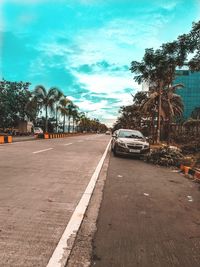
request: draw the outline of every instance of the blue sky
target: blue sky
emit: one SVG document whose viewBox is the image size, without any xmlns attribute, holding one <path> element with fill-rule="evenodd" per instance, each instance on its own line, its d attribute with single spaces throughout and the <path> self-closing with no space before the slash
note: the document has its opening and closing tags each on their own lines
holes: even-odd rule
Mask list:
<svg viewBox="0 0 200 267">
<path fill-rule="evenodd" d="M 85 111 L 91 117 L 96 117 L 109 125 L 113 123 L 118 115 L 118 110 L 120 106 L 132 103 L 131 93 L 133 94 L 141 88 L 134 81 L 129 69 L 132 60 L 142 60 L 145 48 L 158 48 L 162 43 L 174 40 L 178 35 L 189 32 L 193 21 L 200 20 L 200 0 L 98 0 L 0 0 L 1 19 L 0 24 L 1 50 L 0 75 L 7 80 L 16 81 L 22 80 L 31 82 L 31 90 L 40 83 L 47 88 L 58 86 L 64 93 L 78 105 L 81 111 Z"/>
</svg>

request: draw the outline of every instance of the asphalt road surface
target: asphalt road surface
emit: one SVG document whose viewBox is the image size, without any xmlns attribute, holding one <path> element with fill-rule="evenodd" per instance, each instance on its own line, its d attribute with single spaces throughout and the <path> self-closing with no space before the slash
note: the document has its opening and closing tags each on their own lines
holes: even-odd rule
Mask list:
<svg viewBox="0 0 200 267">
<path fill-rule="evenodd" d="M 193 267 L 200 266 L 200 196 L 199 185 L 174 172 L 170 169 L 154 166 L 135 159 L 125 158 L 115 158 L 111 155 L 101 206 L 97 223 L 97 231 L 93 243 L 94 250 L 92 266 L 99 267 Z"/>
<path fill-rule="evenodd" d="M 17 266 L 24 267 L 42 267 L 46 266 L 70 218 L 82 195 L 109 141 L 110 136 L 102 135 L 86 135 L 74 137 L 24 142 L 1 145 L 0 148 L 0 267 L 13 267 Z"/>
</svg>

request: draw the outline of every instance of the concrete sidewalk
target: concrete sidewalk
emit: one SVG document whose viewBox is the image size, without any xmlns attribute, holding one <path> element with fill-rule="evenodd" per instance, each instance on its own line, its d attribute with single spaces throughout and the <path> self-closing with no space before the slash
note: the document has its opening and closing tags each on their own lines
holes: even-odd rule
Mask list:
<svg viewBox="0 0 200 267">
<path fill-rule="evenodd" d="M 165 267 L 175 266 L 184 267 L 195 267 L 200 266 L 200 198 L 199 185 L 168 169 L 150 165 L 138 160 L 126 158 L 115 158 L 111 155 L 104 191 L 103 198 L 97 222 L 97 230 L 93 242 L 93 253 L 91 266 L 100 267 Z"/>
<path fill-rule="evenodd" d="M 12 137 L 13 141 L 13 142 L 17 142 L 26 141 L 36 140 L 36 137 L 33 135 L 29 135 L 31 136 L 14 136 Z"/>
</svg>

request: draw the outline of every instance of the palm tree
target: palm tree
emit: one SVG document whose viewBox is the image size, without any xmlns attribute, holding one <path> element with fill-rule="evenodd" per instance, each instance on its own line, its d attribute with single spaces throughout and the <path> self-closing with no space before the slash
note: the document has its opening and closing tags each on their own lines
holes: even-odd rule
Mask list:
<svg viewBox="0 0 200 267">
<path fill-rule="evenodd" d="M 58 114 L 60 106 L 60 103 L 61 99 L 66 98 L 66 96 L 59 90 L 58 89 L 57 96 L 55 98 L 55 110 L 56 124 L 56 132 L 58 132 Z"/>
<path fill-rule="evenodd" d="M 71 101 L 70 101 L 67 107 L 68 111 L 68 132 L 70 132 L 70 127 L 71 127 L 70 123 L 71 121 L 71 117 L 73 117 L 73 113 L 77 110 L 78 107 Z"/>
<path fill-rule="evenodd" d="M 61 98 L 59 102 L 58 109 L 61 113 L 61 114 L 63 117 L 63 134 L 65 131 L 65 120 L 67 115 L 69 115 L 69 111 L 67 106 L 70 102 L 71 104 L 71 101 L 65 97 L 66 98 Z"/>
<path fill-rule="evenodd" d="M 54 106 L 59 89 L 55 87 L 50 88 L 47 92 L 46 88 L 42 85 L 37 85 L 39 86 L 36 86 L 34 91 L 33 93 L 36 100 L 40 108 L 44 108 L 45 112 L 45 126 L 44 128 L 45 132 L 48 132 L 48 110 L 49 108 L 52 112 L 54 107 Z"/>
<path fill-rule="evenodd" d="M 73 126 L 73 133 L 75 130 L 75 123 L 77 120 L 79 116 L 78 114 L 78 110 L 76 109 L 75 108 L 72 112 Z"/>
<path fill-rule="evenodd" d="M 183 104 L 181 97 L 179 95 L 175 94 L 175 90 L 184 86 L 181 84 L 176 84 L 178 85 L 171 86 L 162 90 L 160 95 L 161 97 L 160 117 L 163 121 L 167 121 L 168 125 L 168 142 L 170 138 L 170 124 L 173 118 L 175 117 L 179 117 L 182 115 L 184 107 Z M 142 101 L 141 104 L 141 109 L 144 113 L 151 114 L 151 116 L 153 116 L 154 115 L 157 108 L 157 104 L 159 96 L 159 92 L 156 90 L 151 89 L 148 93 L 148 94 L 147 98 Z M 153 120 L 154 122 L 154 118 L 152 117 L 152 125 L 154 130 L 154 126 Z"/>
<path fill-rule="evenodd" d="M 149 49 L 146 49 L 145 52 L 142 62 L 132 61 L 130 70 L 137 75 L 133 78 L 139 83 L 146 82 L 148 83 L 150 87 L 154 88 L 154 90 L 158 92 L 157 111 L 158 115 L 157 116 L 157 142 L 161 141 L 160 140 L 160 131 L 161 109 L 161 92 L 163 88 L 166 77 L 167 64 L 165 55 L 161 49 L 157 49 L 155 52 L 153 48 Z"/>
<path fill-rule="evenodd" d="M 162 45 L 161 49 L 153 50 L 153 48 L 145 50 L 145 54 L 141 62 L 132 61 L 130 70 L 137 75 L 134 78 L 138 83 L 147 82 L 149 85 L 150 90 L 152 90 L 154 95 L 151 100 L 153 101 L 156 97 L 157 122 L 157 142 L 161 141 L 160 140 L 161 115 L 162 111 L 162 96 L 164 89 L 169 88 L 172 86 L 175 75 L 176 67 L 183 65 L 186 57 L 186 51 L 185 47 L 181 49 L 179 43 L 175 41 L 176 42 L 169 43 Z"/>
<path fill-rule="evenodd" d="M 80 112 L 79 114 L 80 122 L 79 126 L 80 126 L 81 131 L 86 131 L 88 126 L 88 118 L 87 118 L 85 113 L 84 112 Z"/>
</svg>

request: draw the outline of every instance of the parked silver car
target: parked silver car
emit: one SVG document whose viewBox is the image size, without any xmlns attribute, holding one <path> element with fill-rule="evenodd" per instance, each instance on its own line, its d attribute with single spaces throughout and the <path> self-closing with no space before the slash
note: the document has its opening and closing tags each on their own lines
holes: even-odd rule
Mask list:
<svg viewBox="0 0 200 267">
<path fill-rule="evenodd" d="M 34 127 L 33 131 L 35 135 L 36 134 L 43 134 L 43 130 L 39 127 Z"/>
<path fill-rule="evenodd" d="M 137 156 L 143 155 L 149 152 L 150 150 L 150 146 L 148 141 L 147 140 L 140 131 L 128 129 L 120 129 L 116 131 L 115 131 L 112 136 L 111 148 L 115 156 L 120 155 L 139 155 Z"/>
</svg>

